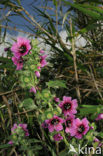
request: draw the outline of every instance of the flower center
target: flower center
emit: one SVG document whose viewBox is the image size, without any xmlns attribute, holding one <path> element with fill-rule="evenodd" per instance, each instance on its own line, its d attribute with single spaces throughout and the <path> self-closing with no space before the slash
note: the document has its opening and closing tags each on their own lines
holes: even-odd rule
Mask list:
<svg viewBox="0 0 103 156">
<path fill-rule="evenodd" d="M 66 123 L 67 127 L 71 127 L 71 120 L 67 120 Z"/>
<path fill-rule="evenodd" d="M 59 121 L 58 119 L 53 119 L 51 122 L 51 124 L 56 125 L 60 122 Z"/>
<path fill-rule="evenodd" d="M 23 59 L 21 58 L 19 59 L 18 60 L 17 62 L 20 64 L 23 63 Z"/>
<path fill-rule="evenodd" d="M 23 63 L 23 60 L 19 60 L 18 63 L 21 63 L 19 64 Z"/>
<path fill-rule="evenodd" d="M 44 123 L 44 127 L 47 128 L 48 126 L 48 125 L 45 121 Z"/>
<path fill-rule="evenodd" d="M 20 53 L 25 53 L 26 51 L 26 47 L 27 46 L 23 45 L 19 48 Z"/>
<path fill-rule="evenodd" d="M 71 107 L 71 103 L 65 103 L 64 105 L 64 109 L 67 110 L 69 110 Z"/>
<path fill-rule="evenodd" d="M 84 125 L 80 125 L 78 131 L 79 133 L 83 133 L 83 132 L 85 129 Z"/>
</svg>

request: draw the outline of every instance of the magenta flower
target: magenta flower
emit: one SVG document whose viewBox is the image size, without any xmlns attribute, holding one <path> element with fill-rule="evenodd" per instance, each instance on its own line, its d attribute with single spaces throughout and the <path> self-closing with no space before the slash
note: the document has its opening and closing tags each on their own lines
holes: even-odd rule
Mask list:
<svg viewBox="0 0 103 156">
<path fill-rule="evenodd" d="M 44 56 L 40 56 L 40 58 L 43 59 L 41 60 L 46 59 L 47 55 L 42 55 Z"/>
<path fill-rule="evenodd" d="M 39 71 L 35 71 L 36 78 L 37 76 L 39 79 L 40 76 L 40 72 Z"/>
<path fill-rule="evenodd" d="M 48 124 L 48 128 L 50 132 L 51 132 L 55 131 L 53 130 L 60 131 L 63 129 L 62 123 L 64 123 L 64 120 L 61 118 L 55 115 L 54 115 L 52 119 L 49 119 L 45 122 Z"/>
<path fill-rule="evenodd" d="M 41 60 L 40 61 L 41 67 L 43 67 L 47 65 L 47 63 L 45 59 L 46 59 L 47 55 L 43 55 L 45 56 L 40 56 Z"/>
<path fill-rule="evenodd" d="M 17 124 L 14 124 L 12 128 L 11 127 L 11 132 L 14 133 L 15 133 L 15 131 L 17 128 L 18 127 Z"/>
<path fill-rule="evenodd" d="M 47 65 L 47 63 L 45 59 L 44 59 L 40 61 L 41 65 L 41 67 L 43 67 Z"/>
<path fill-rule="evenodd" d="M 101 120 L 103 119 L 103 113 L 100 113 L 96 119 L 95 118 L 96 121 Z"/>
<path fill-rule="evenodd" d="M 13 141 L 9 141 L 8 144 L 12 145 L 13 143 Z"/>
<path fill-rule="evenodd" d="M 95 128 L 92 126 L 89 128 L 92 130 Z"/>
<path fill-rule="evenodd" d="M 6 47 L 8 48 L 4 48 L 5 53 L 6 52 L 10 50 L 10 47 Z"/>
<path fill-rule="evenodd" d="M 60 132 L 59 134 L 55 134 L 53 137 L 55 141 L 58 141 L 63 140 L 63 136 L 61 136 Z"/>
<path fill-rule="evenodd" d="M 21 58 L 17 59 L 16 57 L 12 57 L 12 60 L 13 62 L 16 66 L 16 70 L 21 70 L 23 67 L 23 59 Z"/>
<path fill-rule="evenodd" d="M 24 131 L 25 132 L 25 136 L 29 136 L 29 133 L 27 128 L 27 124 L 19 124 L 19 128 L 20 126 Z"/>
<path fill-rule="evenodd" d="M 25 136 L 29 136 L 29 133 L 27 128 L 27 124 L 18 124 L 20 125 L 14 124 L 12 128 L 11 129 L 11 135 L 15 133 L 16 133 L 16 129 L 18 129 L 18 127 L 21 127 L 25 134 Z M 11 140 L 7 143 L 9 144 L 13 144 L 13 141 Z"/>
<path fill-rule="evenodd" d="M 32 87 L 29 92 L 33 92 L 35 95 L 36 91 L 35 87 Z"/>
<path fill-rule="evenodd" d="M 54 96 L 54 101 L 58 103 L 60 100 L 59 98 L 55 97 Z"/>
<path fill-rule="evenodd" d="M 88 126 L 89 123 L 87 119 L 88 118 L 85 118 L 81 120 L 78 118 L 74 120 L 74 125 L 70 130 L 71 137 L 72 136 L 74 136 L 78 139 L 82 139 L 82 138 L 89 130 L 89 124 Z"/>
<path fill-rule="evenodd" d="M 48 123 L 47 125 L 48 120 L 45 120 L 42 124 L 43 129 L 44 128 L 48 128 Z"/>
<path fill-rule="evenodd" d="M 100 148 L 103 144 L 103 143 L 101 143 L 99 139 L 95 137 L 93 141 L 96 142 L 98 142 L 98 145 Z"/>
<path fill-rule="evenodd" d="M 71 97 L 67 97 L 65 96 L 64 95 L 63 100 L 59 105 L 59 106 L 62 110 L 62 112 L 63 112 L 65 116 L 73 114 L 76 114 L 77 113 L 76 109 L 78 106 L 77 101 L 75 98 L 73 101 Z"/>
<path fill-rule="evenodd" d="M 28 53 L 31 48 L 30 41 L 27 39 L 22 37 L 18 37 L 17 40 L 17 42 L 16 42 L 12 45 L 11 50 L 16 58 L 19 58 L 28 54 Z"/>
<path fill-rule="evenodd" d="M 30 51 L 29 54 L 32 54 L 32 51 Z"/>
<path fill-rule="evenodd" d="M 27 128 L 27 124 L 18 124 L 20 125 L 14 124 L 12 128 L 11 129 L 12 134 L 17 132 L 15 130 L 19 127 L 20 127 L 24 130 L 25 134 L 25 136 L 29 136 L 29 133 Z"/>
<path fill-rule="evenodd" d="M 45 53 L 44 50 L 40 50 L 40 53 L 43 54 Z"/>
<path fill-rule="evenodd" d="M 99 139 L 95 137 L 94 140 L 94 142 L 100 142 L 100 140 Z"/>
<path fill-rule="evenodd" d="M 37 69 L 41 70 L 41 67 L 39 66 L 38 65 Z"/>
<path fill-rule="evenodd" d="M 66 127 L 65 132 L 68 133 L 69 133 L 71 128 L 73 128 L 75 119 L 75 116 L 73 115 L 70 116 L 65 119 L 65 125 Z"/>
</svg>

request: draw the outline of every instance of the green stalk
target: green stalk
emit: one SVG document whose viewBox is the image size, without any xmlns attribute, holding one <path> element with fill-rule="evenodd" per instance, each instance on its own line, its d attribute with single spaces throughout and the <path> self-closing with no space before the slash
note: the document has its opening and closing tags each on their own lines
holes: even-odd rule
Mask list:
<svg viewBox="0 0 103 156">
<path fill-rule="evenodd" d="M 63 137 L 65 143 L 68 148 L 69 144 L 65 136 L 64 131 L 62 131 L 61 134 Z"/>
</svg>

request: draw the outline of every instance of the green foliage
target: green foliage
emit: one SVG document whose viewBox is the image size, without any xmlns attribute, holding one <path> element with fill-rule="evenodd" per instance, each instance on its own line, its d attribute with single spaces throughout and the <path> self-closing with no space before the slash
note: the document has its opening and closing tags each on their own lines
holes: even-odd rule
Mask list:
<svg viewBox="0 0 103 156">
<path fill-rule="evenodd" d="M 16 22 L 13 27 L 12 17 L 17 16 L 27 21 L 29 25 L 25 25 L 26 29 L 32 37 L 35 33 L 35 38 L 43 39 L 43 42 L 51 47 L 49 61 L 49 66 L 42 70 L 40 80 L 34 75 L 35 71 L 41 71 L 36 67 L 40 65 L 40 61 L 39 52 L 41 47 L 38 48 L 39 44 L 36 39 L 31 41 L 32 49 L 30 54 L 23 57 L 24 61 L 23 71 L 15 71 L 15 67 L 11 60 L 12 54 L 10 50 L 6 53 L 8 58 L 0 57 L 0 90 L 1 94 L 0 113 L 0 156 L 9 155 L 14 155 L 15 153 L 11 153 L 13 149 L 23 155 L 33 156 L 34 155 L 39 156 L 43 155 L 64 156 L 68 155 L 69 147 L 64 143 L 64 140 L 59 143 L 54 144 L 53 137 L 54 133 L 49 135 L 47 130 L 43 131 L 41 124 L 44 120 L 52 118 L 54 114 L 58 116 L 62 116 L 61 110 L 58 105 L 54 100 L 56 96 L 60 98 L 64 96 L 63 95 L 75 98 L 81 98 L 81 102 L 78 109 L 79 113 L 76 117 L 87 117 L 90 122 L 90 128 L 92 125 L 93 129 L 91 129 L 83 139 L 79 140 L 72 138 L 67 142 L 70 143 L 77 149 L 78 143 L 82 146 L 87 144 L 96 148 L 99 144 L 94 142 L 94 138 L 96 137 L 100 139 L 100 143 L 103 139 L 102 126 L 102 120 L 97 122 L 95 120 L 99 113 L 103 113 L 103 85 L 102 81 L 103 75 L 103 69 L 102 65 L 103 59 L 103 48 L 102 44 L 103 40 L 102 26 L 103 20 L 103 15 L 102 2 L 97 0 L 87 1 L 88 0 L 82 1 L 80 0 L 71 2 L 63 0 L 43 1 L 43 7 L 38 7 L 33 4 L 31 5 L 34 12 L 33 16 L 23 8 L 21 1 L 3 0 L 5 1 L 0 1 L 1 7 L 1 11 L 4 13 L 3 18 L 0 19 L 1 23 L 0 29 L 1 39 L 0 44 L 5 41 L 7 30 L 10 25 L 14 31 L 17 29 Z M 17 136 L 9 137 L 12 124 L 17 122 L 18 123 L 28 123 L 28 128 L 31 135 L 26 139 L 25 139 L 21 129 L 19 131 L 21 139 Z M 84 37 L 86 41 L 85 45 L 78 47 L 76 44 L 77 37 L 79 38 Z M 9 139 L 14 139 L 16 146 L 11 146 L 6 144 Z M 33 86 L 36 87 L 37 91 L 35 95 L 33 93 L 29 93 L 29 89 Z M 63 40 L 63 36 L 60 36 L 60 31 L 66 31 L 66 41 Z M 7 8 L 11 15 L 6 16 L 7 11 L 3 12 Z M 53 7 L 49 7 L 49 3 L 52 3 Z M 80 90 L 80 97 L 77 95 Z M 69 138 L 69 134 L 67 134 L 66 138 Z M 75 153 L 69 153 L 71 156 Z M 75 56 L 73 55 L 75 50 Z M 5 30 L 1 28 L 5 28 Z"/>
<path fill-rule="evenodd" d="M 40 50 L 37 46 L 38 42 L 37 44 L 37 40 L 32 40 L 31 45 L 32 43 L 32 48 L 31 52 L 28 56 L 24 56 L 23 58 L 25 63 L 23 68 L 25 69 L 22 71 L 18 71 L 18 74 L 20 79 L 21 85 L 22 87 L 30 89 L 32 87 L 37 85 L 38 84 L 38 80 L 36 76 L 34 78 L 35 72 L 36 71 L 40 71 L 36 68 L 39 66 L 40 66 L 40 62 L 39 53 Z"/>
<path fill-rule="evenodd" d="M 102 9 L 97 8 L 97 7 L 85 4 L 80 5 L 80 4 L 73 3 L 75 4 L 73 4 L 67 1 L 63 0 L 64 2 L 65 3 L 77 9 L 86 15 L 91 16 L 89 17 L 93 17 L 92 18 L 97 20 L 97 19 L 101 20 L 100 19 L 102 20 L 103 19 L 102 15 L 99 14 L 102 13 L 103 15 L 103 13 Z"/>
<path fill-rule="evenodd" d="M 60 80 L 56 80 L 54 81 L 50 81 L 46 83 L 49 88 L 51 87 L 52 88 L 57 88 L 62 87 L 63 88 L 67 88 L 65 82 L 66 81 Z"/>
<path fill-rule="evenodd" d="M 99 113 L 97 114 L 102 113 L 103 110 L 101 109 L 103 109 L 102 106 L 102 105 L 97 106 L 99 105 L 95 106 L 97 105 L 82 105 L 83 108 L 80 109 L 80 114 L 83 115 L 93 114 L 98 112 Z M 95 116 L 94 115 L 94 117 L 95 117 Z"/>
<path fill-rule="evenodd" d="M 33 99 L 29 98 L 28 99 L 24 99 L 24 101 L 18 106 L 21 108 L 25 108 L 27 110 L 32 110 L 37 109 L 37 107 L 34 103 Z"/>
</svg>

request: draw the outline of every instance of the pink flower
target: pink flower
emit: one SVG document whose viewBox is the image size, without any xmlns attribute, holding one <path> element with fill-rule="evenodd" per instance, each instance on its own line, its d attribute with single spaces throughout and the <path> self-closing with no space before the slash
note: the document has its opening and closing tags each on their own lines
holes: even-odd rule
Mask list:
<svg viewBox="0 0 103 156">
<path fill-rule="evenodd" d="M 35 95 L 36 91 L 35 87 L 32 87 L 29 92 L 34 92 Z"/>
<path fill-rule="evenodd" d="M 95 118 L 96 121 L 101 120 L 103 119 L 103 113 L 100 113 L 96 119 Z"/>
<path fill-rule="evenodd" d="M 100 142 L 100 140 L 99 139 L 95 137 L 94 140 L 94 142 Z"/>
<path fill-rule="evenodd" d="M 29 136 L 29 133 L 27 128 L 27 124 L 18 124 L 20 125 L 14 124 L 12 128 L 11 129 L 11 135 L 15 133 L 16 133 L 16 129 L 18 129 L 18 127 L 21 127 L 25 134 L 25 136 Z M 11 140 L 7 143 L 9 144 L 13 144 L 13 141 Z"/>
<path fill-rule="evenodd" d="M 29 54 L 32 54 L 32 51 L 30 51 Z"/>
<path fill-rule="evenodd" d="M 6 52 L 10 50 L 10 47 L 6 47 L 8 48 L 4 48 L 5 53 Z"/>
<path fill-rule="evenodd" d="M 48 55 L 43 55 L 45 56 L 40 56 L 41 60 L 40 61 L 41 67 L 43 67 L 47 65 L 47 63 L 45 59 L 47 56 Z"/>
<path fill-rule="evenodd" d="M 40 50 L 40 53 L 43 54 L 45 53 L 44 50 Z"/>
<path fill-rule="evenodd" d="M 29 136 L 29 133 L 27 128 L 27 124 L 19 124 L 19 128 L 20 126 L 24 131 L 25 132 L 25 136 Z"/>
<path fill-rule="evenodd" d="M 95 137 L 94 140 L 94 142 L 98 142 L 98 145 L 100 148 L 103 144 L 103 143 L 101 143 L 99 139 Z"/>
<path fill-rule="evenodd" d="M 12 145 L 13 143 L 12 139 L 11 141 L 8 142 L 8 144 Z"/>
<path fill-rule="evenodd" d="M 65 116 L 73 114 L 76 114 L 77 113 L 76 109 L 78 106 L 77 101 L 75 98 L 73 101 L 71 97 L 67 97 L 65 96 L 64 95 L 63 100 L 59 105 L 59 106 L 62 110 L 62 112 L 63 112 Z"/>
<path fill-rule="evenodd" d="M 55 141 L 59 141 L 64 139 L 63 138 L 60 133 L 59 134 L 55 134 L 53 137 Z"/>
<path fill-rule="evenodd" d="M 60 100 L 59 98 L 55 97 L 54 96 L 54 101 L 58 103 Z"/>
<path fill-rule="evenodd" d="M 45 59 L 41 60 L 40 64 L 41 62 L 41 67 L 43 67 L 47 65 L 47 63 Z"/>
<path fill-rule="evenodd" d="M 74 124 L 74 125 L 70 130 L 71 137 L 72 136 L 74 136 L 78 139 L 82 139 L 82 138 L 89 130 L 89 124 L 88 126 L 89 123 L 87 119 L 88 118 L 85 118 L 81 120 L 79 118 L 75 119 Z"/>
<path fill-rule="evenodd" d="M 16 58 L 19 58 L 28 54 L 28 53 L 31 48 L 30 41 L 27 39 L 22 37 L 18 37 L 17 40 L 17 42 L 16 42 L 12 45 L 11 50 Z"/>
<path fill-rule="evenodd" d="M 48 128 L 50 132 L 51 132 L 55 131 L 53 130 L 60 131 L 63 129 L 62 123 L 65 121 L 63 119 L 55 115 L 54 115 L 52 119 L 49 119 L 45 122 L 48 124 Z"/>
<path fill-rule="evenodd" d="M 37 69 L 41 70 L 41 67 L 39 66 L 38 65 Z"/>
<path fill-rule="evenodd" d="M 25 134 L 25 136 L 29 136 L 28 129 L 27 128 L 27 124 L 18 124 L 20 125 L 14 124 L 12 128 L 11 129 L 12 134 L 17 132 L 15 130 L 19 127 L 20 127 L 24 130 Z"/>
<path fill-rule="evenodd" d="M 16 57 L 12 57 L 12 59 L 13 63 L 17 66 L 16 69 L 17 70 L 21 70 L 23 67 L 23 59 L 21 58 L 17 59 Z"/>
<path fill-rule="evenodd" d="M 65 125 L 66 127 L 65 132 L 68 133 L 69 133 L 71 128 L 74 126 L 75 116 L 73 115 L 70 116 L 65 119 Z"/>
<path fill-rule="evenodd" d="M 12 128 L 11 127 L 11 132 L 14 133 L 15 133 L 15 131 L 17 128 L 18 127 L 17 124 L 14 124 Z"/>
<path fill-rule="evenodd" d="M 95 128 L 92 126 L 89 128 L 92 130 Z"/>
<path fill-rule="evenodd" d="M 48 128 L 48 126 L 47 121 L 49 120 L 45 120 L 42 124 L 43 129 L 44 128 Z"/>
<path fill-rule="evenodd" d="M 40 76 L 40 72 L 39 71 L 35 71 L 35 75 L 39 78 Z"/>
<path fill-rule="evenodd" d="M 43 59 L 41 60 L 46 59 L 47 55 L 42 55 L 44 56 L 40 56 L 40 58 Z"/>
</svg>

